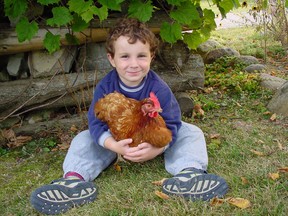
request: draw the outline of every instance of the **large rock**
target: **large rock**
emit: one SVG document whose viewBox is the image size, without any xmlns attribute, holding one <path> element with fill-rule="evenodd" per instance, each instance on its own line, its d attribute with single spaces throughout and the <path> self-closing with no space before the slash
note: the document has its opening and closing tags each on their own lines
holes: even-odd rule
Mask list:
<svg viewBox="0 0 288 216">
<path fill-rule="evenodd" d="M 244 67 L 244 71 L 248 72 L 249 73 L 261 72 L 265 72 L 267 69 L 267 67 L 265 65 L 261 64 L 252 64 L 250 65 L 245 68 Z"/>
<path fill-rule="evenodd" d="M 105 43 L 90 43 L 92 44 L 84 45 L 82 46 L 78 57 L 76 67 L 76 71 L 80 72 L 81 71 L 95 71 L 106 72 L 106 73 L 113 69 L 108 60 L 105 45 Z"/>
<path fill-rule="evenodd" d="M 218 59 L 225 56 L 234 56 L 239 57 L 240 55 L 241 54 L 237 51 L 231 48 L 219 48 L 217 49 L 211 50 L 211 51 L 207 53 L 204 59 L 204 61 L 206 64 L 210 64 L 214 62 Z"/>
<path fill-rule="evenodd" d="M 28 63 L 30 71 L 31 74 L 33 78 L 48 77 L 62 72 L 67 73 L 70 71 L 76 56 L 76 53 L 77 49 L 74 45 L 70 47 L 64 47 L 57 51 L 52 54 L 47 53 L 47 51 L 37 51 L 31 52 L 28 58 Z"/>
<path fill-rule="evenodd" d="M 21 74 L 27 71 L 27 64 L 25 60 L 25 56 L 24 53 L 21 53 L 17 54 L 9 56 L 9 60 L 7 66 L 7 71 L 9 75 L 13 77 L 17 77 L 21 76 Z"/>
<path fill-rule="evenodd" d="M 275 91 L 279 89 L 286 81 L 287 80 L 278 77 L 272 76 L 266 73 L 261 73 L 259 76 L 261 81 L 260 84 L 263 88 L 269 89 L 273 91 Z"/>
<path fill-rule="evenodd" d="M 286 117 L 288 116 L 288 81 L 286 81 L 277 91 L 268 104 L 267 107 L 270 111 L 279 115 L 282 115 Z"/>
</svg>

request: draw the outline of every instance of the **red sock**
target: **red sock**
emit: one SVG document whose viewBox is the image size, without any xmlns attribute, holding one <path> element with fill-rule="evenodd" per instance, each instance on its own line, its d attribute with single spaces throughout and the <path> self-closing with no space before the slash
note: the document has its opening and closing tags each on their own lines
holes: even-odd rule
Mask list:
<svg viewBox="0 0 288 216">
<path fill-rule="evenodd" d="M 84 179 L 81 175 L 76 172 L 69 172 L 65 174 L 64 178 L 65 178 L 72 177 L 70 176 L 76 177 L 84 181 Z"/>
</svg>

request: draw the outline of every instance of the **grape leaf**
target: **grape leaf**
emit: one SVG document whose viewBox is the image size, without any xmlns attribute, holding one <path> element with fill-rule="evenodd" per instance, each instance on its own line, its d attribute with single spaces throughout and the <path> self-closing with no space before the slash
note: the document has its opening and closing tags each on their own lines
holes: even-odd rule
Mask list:
<svg viewBox="0 0 288 216">
<path fill-rule="evenodd" d="M 222 0 L 220 3 L 219 1 L 219 5 L 225 12 L 226 15 L 230 10 L 232 10 L 234 6 L 233 0 Z"/>
<path fill-rule="evenodd" d="M 205 9 L 203 10 L 204 16 L 204 25 L 207 29 L 208 26 L 211 30 L 211 31 L 216 29 L 217 26 L 215 22 L 215 15 L 213 11 L 209 9 Z"/>
<path fill-rule="evenodd" d="M 191 33 L 184 33 L 184 41 L 188 46 L 190 48 L 196 50 L 199 45 L 207 40 L 206 37 L 203 37 L 198 30 L 195 30 Z"/>
<path fill-rule="evenodd" d="M 102 6 L 101 8 L 97 8 L 95 11 L 95 14 L 99 17 L 100 21 L 102 21 L 106 19 L 107 19 L 108 15 L 108 10 L 107 6 Z"/>
<path fill-rule="evenodd" d="M 98 0 L 98 2 L 102 4 L 102 5 L 107 7 L 108 8 L 112 10 L 121 11 L 121 3 L 125 0 L 113 0 L 115 1 L 107 0 Z"/>
<path fill-rule="evenodd" d="M 16 28 L 16 30 L 19 42 L 22 42 L 26 40 L 31 40 L 33 36 L 37 33 L 39 28 L 38 29 L 38 24 L 34 21 L 33 21 L 30 23 L 26 17 L 24 17 L 17 23 Z"/>
<path fill-rule="evenodd" d="M 181 2 L 185 2 L 187 0 L 167 0 L 167 3 L 171 5 L 179 6 L 181 3 Z"/>
<path fill-rule="evenodd" d="M 168 24 L 170 23 L 164 22 L 161 27 L 160 31 L 160 35 L 163 40 L 170 43 L 174 43 L 178 40 L 182 39 L 182 32 L 181 34 L 182 29 L 181 25 L 177 23 L 173 23 L 172 25 Z"/>
<path fill-rule="evenodd" d="M 25 13 L 28 7 L 27 1 L 25 0 L 4 0 L 4 7 L 5 15 L 12 18 L 15 18 L 19 17 Z"/>
<path fill-rule="evenodd" d="M 133 0 L 129 5 L 128 12 L 128 16 L 131 17 L 139 19 L 141 22 L 145 22 L 149 20 L 152 16 L 153 10 L 153 6 L 151 0 L 146 1 L 146 3 L 144 3 L 140 0 Z"/>
<path fill-rule="evenodd" d="M 74 14 L 73 17 L 73 22 L 71 26 L 72 30 L 75 32 L 79 32 L 89 27 L 89 23 L 86 23 L 78 14 Z"/>
<path fill-rule="evenodd" d="M 69 33 L 66 33 L 65 36 L 66 41 L 70 44 L 73 45 L 79 45 L 80 43 L 79 39 L 76 37 L 74 37 L 76 36 Z"/>
<path fill-rule="evenodd" d="M 41 4 L 46 6 L 50 4 L 54 4 L 60 2 L 60 0 L 37 0 L 37 2 Z"/>
<path fill-rule="evenodd" d="M 69 6 L 69 10 L 76 13 L 80 15 L 81 14 L 86 11 L 89 10 L 89 9 L 92 5 L 92 1 L 90 0 L 86 2 L 87 1 L 81 0 L 69 0 L 68 4 Z"/>
<path fill-rule="evenodd" d="M 178 7 L 177 8 L 176 10 L 171 12 L 170 15 L 171 19 L 172 18 L 181 24 L 187 25 L 191 24 L 192 20 L 201 22 L 201 20 L 198 12 L 196 6 L 188 2 L 185 2 L 185 3 Z"/>
<path fill-rule="evenodd" d="M 49 54 L 51 54 L 56 51 L 60 49 L 60 35 L 54 35 L 50 32 L 47 32 L 43 41 L 44 45 L 44 47 L 48 50 Z"/>
<path fill-rule="evenodd" d="M 52 9 L 53 17 L 54 18 L 50 18 L 46 21 L 48 25 L 53 26 L 55 25 L 59 27 L 67 24 L 71 22 L 73 18 L 68 9 L 69 8 L 63 7 L 55 7 Z"/>
</svg>

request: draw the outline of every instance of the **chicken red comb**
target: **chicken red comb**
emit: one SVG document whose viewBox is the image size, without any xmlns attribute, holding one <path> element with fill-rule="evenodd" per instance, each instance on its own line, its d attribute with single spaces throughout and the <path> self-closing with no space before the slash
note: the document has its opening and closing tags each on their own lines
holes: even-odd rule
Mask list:
<svg viewBox="0 0 288 216">
<path fill-rule="evenodd" d="M 156 95 L 152 92 L 150 92 L 150 98 L 153 102 L 155 107 L 158 108 L 160 108 L 160 103 Z"/>
</svg>

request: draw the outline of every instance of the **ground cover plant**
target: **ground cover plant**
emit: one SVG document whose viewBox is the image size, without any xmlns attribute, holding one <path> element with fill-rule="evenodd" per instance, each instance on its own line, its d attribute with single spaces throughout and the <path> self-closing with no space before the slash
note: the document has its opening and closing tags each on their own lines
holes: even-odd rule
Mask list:
<svg viewBox="0 0 288 216">
<path fill-rule="evenodd" d="M 272 96 L 273 92 L 260 88 L 257 74 L 245 74 L 241 64 L 232 64 L 234 58 L 224 58 L 207 67 L 204 89 L 199 91 L 188 91 L 191 96 L 201 107 L 203 112 L 195 113 L 192 118 L 183 117 L 183 120 L 190 122 L 200 127 L 204 132 L 206 138 L 209 157 L 209 163 L 208 172 L 217 174 L 225 178 L 231 188 L 225 198 L 241 198 L 250 201 L 250 207 L 243 209 L 230 204 L 226 201 L 218 206 L 208 202 L 192 202 L 177 198 L 163 199 L 156 195 L 154 191 L 160 191 L 160 187 L 151 183 L 171 176 L 165 171 L 163 157 L 158 157 L 151 161 L 141 164 L 122 164 L 122 172 L 117 172 L 111 166 L 95 180 L 99 193 L 97 200 L 89 205 L 73 209 L 64 215 L 198 215 L 286 215 L 288 211 L 287 203 L 288 193 L 288 176 L 287 172 L 288 160 L 287 133 L 288 135 L 288 119 L 269 112 L 265 106 Z M 70 130 L 52 133 L 35 140 L 30 141 L 25 145 L 12 150 L 8 149 L 1 149 L 0 166 L 1 170 L 0 209 L 2 215 L 39 215 L 30 205 L 29 200 L 31 192 L 38 187 L 60 177 L 62 173 L 62 163 L 66 153 L 63 139 L 59 139 L 59 134 L 65 134 L 71 138 L 75 135 L 75 128 Z M 285 64 L 279 60 L 285 57 L 276 51 L 269 53 L 270 65 L 273 69 L 273 73 L 287 79 L 287 70 L 278 70 L 280 65 L 284 68 Z M 221 37 L 228 37 L 224 29 Z M 245 40 L 246 44 L 253 44 L 253 40 L 249 41 Z M 234 32 L 229 28 L 230 36 L 236 38 L 230 32 Z M 240 52 L 246 52 L 245 48 L 240 48 Z M 241 37 L 238 30 L 236 36 Z M 220 37 L 220 32 L 214 32 Z M 249 32 L 244 29 L 240 32 Z"/>
</svg>

